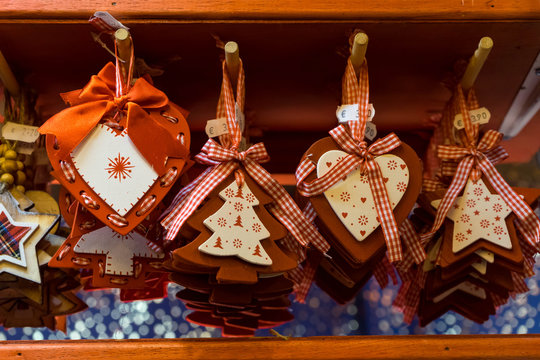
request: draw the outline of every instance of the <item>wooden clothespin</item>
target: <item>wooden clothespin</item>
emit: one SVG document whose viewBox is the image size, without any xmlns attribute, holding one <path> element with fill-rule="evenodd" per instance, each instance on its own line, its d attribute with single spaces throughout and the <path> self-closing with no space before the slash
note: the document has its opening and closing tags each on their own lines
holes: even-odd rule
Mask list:
<svg viewBox="0 0 540 360">
<path fill-rule="evenodd" d="M 356 34 L 354 39 L 350 57 L 353 66 L 357 75 L 358 75 L 360 71 L 360 67 L 361 67 L 364 61 L 368 43 L 368 37 L 364 32 L 360 32 Z"/>
<path fill-rule="evenodd" d="M 121 61 L 119 62 L 125 86 L 131 82 L 129 69 L 131 65 L 130 63 L 131 59 L 132 51 L 132 43 L 130 34 L 128 30 L 122 28 L 115 31 L 114 37 L 117 45 L 118 55 Z"/>
<path fill-rule="evenodd" d="M 12 96 L 17 98 L 20 94 L 21 90 L 19 84 L 16 79 L 10 67 L 2 53 L 0 51 L 0 79 L 3 84 L 10 94 Z"/>
<path fill-rule="evenodd" d="M 240 62 L 239 51 L 239 47 L 237 43 L 233 41 L 228 41 L 224 47 L 225 55 L 225 59 L 229 76 L 233 88 L 235 91 L 237 85 L 239 70 Z"/>
<path fill-rule="evenodd" d="M 493 46 L 493 40 L 489 37 L 483 37 L 479 43 L 478 48 L 470 59 L 468 65 L 461 81 L 461 85 L 464 90 L 468 90 L 473 86 L 475 81 L 485 62 Z"/>
</svg>

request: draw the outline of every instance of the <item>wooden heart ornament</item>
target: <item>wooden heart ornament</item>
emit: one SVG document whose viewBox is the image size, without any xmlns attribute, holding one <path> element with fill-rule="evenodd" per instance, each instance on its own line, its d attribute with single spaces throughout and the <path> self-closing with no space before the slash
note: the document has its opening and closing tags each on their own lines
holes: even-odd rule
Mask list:
<svg viewBox="0 0 540 360">
<path fill-rule="evenodd" d="M 324 193 L 326 199 L 342 223 L 356 240 L 363 241 L 380 225 L 377 214 L 367 175 L 362 175 L 360 169 L 356 169 Z M 396 155 L 386 154 L 376 158 L 375 161 L 379 164 L 392 209 L 394 209 L 406 192 L 409 181 L 409 172 L 405 161 Z M 317 166 L 317 176 L 322 177 L 338 162 L 349 154 L 340 150 L 330 150 L 323 154 L 319 159 Z"/>
<path fill-rule="evenodd" d="M 86 94 L 99 88 L 104 92 L 111 91 L 111 84 L 106 90 L 100 81 L 107 82 L 114 73 L 114 67 L 111 63 L 105 67 L 84 89 L 63 95 L 72 106 L 48 120 L 39 130 L 46 135 L 47 152 L 54 170 L 53 174 L 68 191 L 100 221 L 122 235 L 128 234 L 158 205 L 180 175 L 189 156 L 190 134 L 185 118 L 186 112 L 169 101 L 166 96 L 143 79 L 138 80 L 126 96 L 104 100 Z"/>
<path fill-rule="evenodd" d="M 367 175 L 360 174 L 360 169 L 356 169 L 321 195 L 310 197 L 309 199 L 317 213 L 317 220 L 319 227 L 325 228 L 332 238 L 327 239 L 332 245 L 346 257 L 357 263 L 364 263 L 385 246 L 384 236 L 379 221 Z M 421 189 L 422 181 L 422 163 L 412 148 L 403 143 L 399 147 L 385 154 L 374 158 L 380 168 L 396 221 L 398 225 L 406 218 L 414 205 Z M 304 155 L 316 164 L 318 173 L 313 172 L 306 178 L 306 182 L 310 182 L 323 175 L 346 155 L 331 137 L 326 137 L 313 144 Z"/>
</svg>

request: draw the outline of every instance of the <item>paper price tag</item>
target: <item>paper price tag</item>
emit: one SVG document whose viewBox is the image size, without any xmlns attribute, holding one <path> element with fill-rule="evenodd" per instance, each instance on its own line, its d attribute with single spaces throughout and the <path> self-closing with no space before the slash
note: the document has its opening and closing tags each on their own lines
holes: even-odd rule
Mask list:
<svg viewBox="0 0 540 360">
<path fill-rule="evenodd" d="M 342 105 L 337 107 L 336 114 L 339 123 L 345 123 L 349 121 L 359 120 L 359 111 L 358 104 L 350 104 L 346 105 Z M 368 111 L 368 121 L 372 121 L 375 114 L 375 110 L 373 104 L 369 104 Z"/>
<path fill-rule="evenodd" d="M 21 141 L 29 143 L 33 143 L 39 138 L 40 134 L 38 130 L 38 127 L 27 125 L 18 124 L 13 122 L 6 122 L 2 128 L 2 137 L 8 140 Z"/>
<path fill-rule="evenodd" d="M 365 132 L 364 136 L 370 140 L 372 140 L 376 137 L 377 133 L 376 126 L 375 124 L 371 122 L 367 122 L 366 125 Z"/>
<path fill-rule="evenodd" d="M 16 151 L 19 153 L 27 155 L 31 155 L 34 152 L 35 148 L 35 143 L 18 142 L 16 146 Z"/>
<path fill-rule="evenodd" d="M 238 104 L 239 103 L 235 103 L 235 114 L 236 122 L 239 128 L 241 133 L 243 133 L 245 128 L 245 116 L 243 112 L 241 110 Z"/>
<path fill-rule="evenodd" d="M 226 118 L 217 118 L 219 119 L 208 120 L 205 129 L 206 134 L 211 138 L 219 136 L 228 133 L 227 120 Z"/>
<path fill-rule="evenodd" d="M 469 116 L 471 120 L 472 124 L 485 124 L 489 122 L 491 114 L 487 108 L 483 107 L 481 108 L 469 111 Z M 464 129 L 463 117 L 461 113 L 456 115 L 454 120 L 454 124 L 457 129 Z"/>
</svg>

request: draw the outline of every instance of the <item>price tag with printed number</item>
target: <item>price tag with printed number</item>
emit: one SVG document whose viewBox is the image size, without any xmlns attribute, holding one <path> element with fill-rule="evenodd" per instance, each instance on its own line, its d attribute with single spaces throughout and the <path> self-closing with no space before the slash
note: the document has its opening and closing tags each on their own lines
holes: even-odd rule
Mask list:
<svg viewBox="0 0 540 360">
<path fill-rule="evenodd" d="M 208 120 L 205 129 L 206 134 L 211 138 L 219 136 L 228 133 L 227 120 L 226 118 L 217 118 L 219 119 Z"/>
<path fill-rule="evenodd" d="M 488 109 L 484 107 L 472 110 L 469 111 L 469 116 L 472 124 L 485 124 L 489 122 L 490 118 L 490 113 Z M 457 129 L 464 129 L 463 117 L 461 113 L 455 116 L 454 120 L 454 124 Z"/>
<path fill-rule="evenodd" d="M 16 141 L 21 141 L 29 143 L 33 143 L 39 138 L 40 134 L 36 126 L 25 125 L 12 122 L 6 122 L 2 128 L 2 136 L 4 139 Z"/>
<path fill-rule="evenodd" d="M 367 122 L 366 125 L 365 132 L 364 136 L 370 140 L 372 140 L 376 137 L 377 133 L 376 126 L 375 124 L 371 122 Z"/>
<path fill-rule="evenodd" d="M 349 104 L 347 105 L 342 105 L 337 108 L 336 113 L 337 118 L 339 123 L 345 123 L 349 121 L 359 121 L 359 104 Z M 367 121 L 372 121 L 375 114 L 375 110 L 373 104 L 369 104 L 368 111 L 368 117 Z"/>
</svg>

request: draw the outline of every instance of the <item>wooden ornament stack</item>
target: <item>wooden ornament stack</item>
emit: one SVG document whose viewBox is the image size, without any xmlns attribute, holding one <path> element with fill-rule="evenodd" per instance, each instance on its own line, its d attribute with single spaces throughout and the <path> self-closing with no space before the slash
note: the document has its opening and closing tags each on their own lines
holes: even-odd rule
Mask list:
<svg viewBox="0 0 540 360">
<path fill-rule="evenodd" d="M 128 301 L 166 296 L 167 277 L 162 266 L 167 253 L 163 246 L 159 217 L 165 208 L 161 202 L 187 167 L 190 135 L 186 120 L 186 111 L 169 101 L 165 94 L 155 88 L 147 75 L 133 79 L 134 56 L 132 39 L 126 28 L 119 22 L 108 31 L 115 44 L 117 64 L 108 63 L 84 88 L 61 95 L 70 107 L 52 117 L 39 130 L 46 135 L 47 152 L 53 167 L 53 175 L 62 185 L 60 200 L 62 214 L 72 231 L 49 263 L 53 267 L 80 269 L 84 289 L 120 288 L 122 300 Z"/>
<path fill-rule="evenodd" d="M 244 72 L 236 43 L 230 42 L 225 45 L 225 60 L 223 64 L 223 81 L 216 119 L 208 122 L 209 127 L 216 123 L 226 124 L 227 131 L 219 135 L 219 143 L 212 138 L 215 132 L 207 129 L 209 139 L 195 160 L 210 166 L 196 179 L 177 195 L 162 222 L 167 231 L 165 240 L 175 243 L 170 266 L 171 280 L 186 287 L 176 295 L 193 311 L 185 318 L 193 323 L 221 328 L 223 336 L 251 336 L 258 329 L 273 327 L 294 319 L 288 308 L 290 304 L 288 296 L 293 290 L 293 284 L 287 274 L 298 266 L 297 250 L 312 240 L 322 241 L 322 237 L 307 220 L 290 196 L 276 180 L 258 164 L 270 160 L 263 143 L 246 146 L 244 135 Z"/>
<path fill-rule="evenodd" d="M 468 68 L 461 82 L 454 85 L 452 97 L 448 103 L 440 125 L 443 130 L 442 143 L 438 148 L 440 165 L 435 178 L 426 180 L 412 219 L 418 231 L 422 233 L 422 240 L 428 254 L 423 266 L 413 266 L 403 275 L 404 281 L 394 304 L 403 309 L 406 321 L 411 321 L 416 312 L 420 322 L 423 327 L 451 309 L 474 321 L 482 323 L 512 296 L 528 291 L 524 279 L 533 275 L 534 256 L 538 251 L 537 243 L 540 223 L 531 208 L 536 206 L 540 191 L 535 189 L 510 188 L 493 166 L 508 155 L 498 144 L 503 135 L 492 130 L 479 133 L 479 125 L 471 122 L 473 112 L 482 111 L 476 99 Z M 464 126 L 459 130 L 455 121 L 459 117 L 463 118 Z M 469 84 L 465 97 L 464 84 Z"/>
<path fill-rule="evenodd" d="M 340 304 L 350 301 L 376 271 L 381 283 L 387 282 L 387 273 L 394 275 L 387 257 L 387 243 L 391 244 L 389 251 L 390 262 L 402 261 L 403 254 L 398 228 L 407 217 L 416 200 L 421 187 L 422 164 L 414 151 L 393 134 L 377 140 L 364 138 L 364 132 L 372 128 L 373 107 L 369 102 L 369 86 L 367 70 L 367 62 L 364 58 L 367 36 L 361 32 L 356 35 L 343 79 L 342 106 L 336 111 L 341 124 L 330 132 L 331 136 L 317 141 L 306 151 L 297 170 L 298 192 L 303 202 L 307 203 L 306 212 L 313 214 L 314 222 L 330 246 L 329 251 L 324 255 L 314 249 L 309 251 L 304 267 L 305 276 L 299 281 L 305 284 L 297 286 L 300 299 L 305 298 L 311 273 L 317 285 Z M 382 217 L 384 226 L 380 226 Z"/>
</svg>

